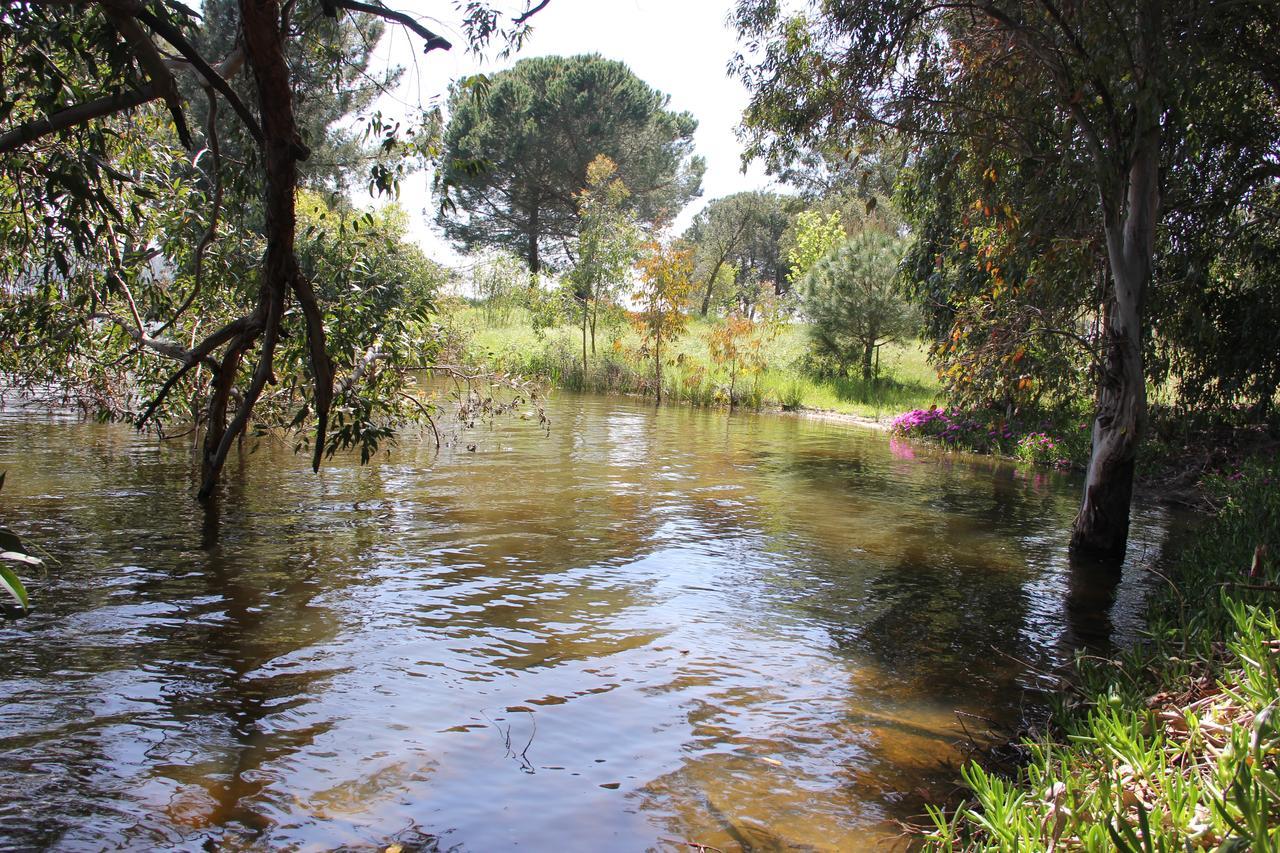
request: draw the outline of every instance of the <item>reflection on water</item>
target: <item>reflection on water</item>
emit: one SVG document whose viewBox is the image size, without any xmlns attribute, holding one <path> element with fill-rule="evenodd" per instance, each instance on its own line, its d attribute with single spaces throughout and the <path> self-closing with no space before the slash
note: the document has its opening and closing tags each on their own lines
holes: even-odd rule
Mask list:
<svg viewBox="0 0 1280 853">
<path fill-rule="evenodd" d="M 1069 645 L 1133 635 L 1143 586 L 1139 562 L 1152 559 L 1163 517 L 1143 509 L 1134 521 L 1136 558 L 1118 589 L 1066 561 L 1064 545 L 1077 490 L 1060 476 L 942 455 L 854 428 L 790 419 L 646 407 L 635 402 L 563 395 L 553 402 L 551 436 L 520 420 L 468 435 L 478 451 L 435 454 L 431 442 L 409 442 L 366 468 L 338 460 L 318 477 L 286 449 L 265 444 L 230 466 L 218 509 L 205 516 L 187 497 L 195 488 L 189 449 L 139 438 L 124 428 L 0 413 L 0 467 L 10 471 L 2 501 L 6 520 L 60 561 L 31 587 L 40 611 L 0 630 L 0 848 L 369 848 L 400 841 L 406 849 L 675 850 L 687 839 L 727 849 L 859 849 L 896 836 L 895 819 L 918 813 L 921 798 L 953 781 L 964 734 L 957 711 L 1008 722 L 1043 668 L 1063 658 Z"/>
</svg>

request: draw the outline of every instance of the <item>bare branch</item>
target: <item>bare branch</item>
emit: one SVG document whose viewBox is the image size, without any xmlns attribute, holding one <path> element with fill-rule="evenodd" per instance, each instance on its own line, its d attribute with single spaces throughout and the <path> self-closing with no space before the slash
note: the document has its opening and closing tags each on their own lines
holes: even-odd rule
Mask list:
<svg viewBox="0 0 1280 853">
<path fill-rule="evenodd" d="M 401 24 L 424 39 L 424 53 L 437 49 L 448 50 L 452 48 L 452 43 L 423 26 L 418 20 L 405 13 L 392 10 L 380 5 L 374 5 L 353 0 L 332 0 L 332 6 L 350 11 L 365 13 Z"/>
<path fill-rule="evenodd" d="M 244 332 L 252 321 L 252 317 L 241 317 L 213 333 L 187 351 L 182 361 L 182 367 L 169 378 L 137 421 L 136 426 L 140 429 L 153 416 L 177 382 L 190 370 L 203 364 L 210 367 L 216 374 L 220 366 L 212 357 L 212 352 L 218 347 Z"/>
<path fill-rule="evenodd" d="M 529 8 L 522 14 L 513 19 L 513 23 L 516 27 L 522 25 L 539 12 L 549 5 L 550 0 L 542 0 L 535 5 Z"/>
</svg>

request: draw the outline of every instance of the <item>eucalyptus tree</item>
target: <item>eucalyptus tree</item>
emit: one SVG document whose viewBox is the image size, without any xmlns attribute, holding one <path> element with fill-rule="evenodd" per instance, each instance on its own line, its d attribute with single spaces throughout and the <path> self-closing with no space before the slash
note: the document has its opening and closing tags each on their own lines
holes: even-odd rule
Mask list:
<svg viewBox="0 0 1280 853">
<path fill-rule="evenodd" d="M 8 4 L 0 12 L 0 200 L 0 244 L 4 251 L 0 336 L 6 373 L 32 388 L 45 379 L 93 406 L 111 396 L 145 395 L 125 411 L 141 426 L 165 418 L 179 398 L 197 400 L 203 443 L 200 498 L 211 496 L 229 451 L 261 406 L 276 403 L 293 411 L 288 425 L 313 425 L 313 467 L 337 448 L 358 443 L 366 452 L 385 423 L 360 419 L 382 392 L 363 381 L 386 355 L 376 335 L 364 349 L 355 346 L 372 315 L 342 310 L 342 300 L 322 298 L 330 283 L 313 281 L 299 261 L 296 198 L 301 165 L 311 153 L 299 123 L 300 85 L 290 51 L 341 16 L 366 15 L 411 29 L 427 53 L 451 44 L 411 15 L 356 0 L 286 1 L 244 0 L 234 9 L 215 5 L 226 17 L 225 54 L 202 49 L 199 16 L 183 4 L 154 0 L 53 0 Z M 463 26 L 477 45 L 493 38 L 523 39 L 530 11 L 509 18 L 483 3 L 467 4 Z M 432 129 L 401 131 L 374 116 L 368 124 L 384 151 L 434 144 Z M 261 233 L 224 228 L 227 202 L 238 208 L 250 198 Z M 219 115 L 231 115 L 249 144 L 221 156 Z M 371 176 L 375 184 L 391 188 L 395 175 L 380 163 Z M 237 258 L 256 257 L 256 276 L 246 279 Z M 204 113 L 204 134 L 192 128 L 191 117 Z M 354 79 L 334 71 L 339 90 Z M 342 423 L 332 431 L 329 418 L 336 410 Z M 378 299 L 356 300 L 376 312 Z"/>
<path fill-rule="evenodd" d="M 452 203 L 442 207 L 439 219 L 447 236 L 464 249 L 499 248 L 519 253 L 536 274 L 550 258 L 552 267 L 569 261 L 579 225 L 578 194 L 587 187 L 587 166 L 601 154 L 617 164 L 618 177 L 629 190 L 628 206 L 643 224 L 672 219 L 699 191 L 705 163 L 692 154 L 696 120 L 688 113 L 668 110 L 669 97 L 644 83 L 625 64 L 592 55 L 524 59 L 488 78 L 472 78 L 454 88 L 450 100 L 441 178 L 450 185 Z"/>
<path fill-rule="evenodd" d="M 1271 125 L 1280 93 L 1274 47 L 1280 26 L 1270 2 L 1213 3 L 1202 0 L 1122 0 L 1112 3 L 1059 4 L 1053 0 L 1002 0 L 935 4 L 912 0 L 869 0 L 802 4 L 802 12 L 769 0 L 739 0 L 735 15 L 741 33 L 760 50 L 739 60 L 736 67 L 754 91 L 745 121 L 752 154 L 765 157 L 775 166 L 788 162 L 802 146 L 853 138 L 886 127 L 923 143 L 942 138 L 969 139 L 979 151 L 1002 149 L 1032 158 L 1039 134 L 1052 134 L 1061 151 L 1079 152 L 1092 195 L 1106 260 L 1092 455 L 1071 542 L 1075 551 L 1110 557 L 1123 555 L 1127 538 L 1136 453 L 1147 420 L 1143 345 L 1166 175 L 1193 154 L 1204 113 L 1191 109 L 1201 92 L 1227 82 L 1243 103 L 1265 106 L 1261 122 Z M 1280 172 L 1274 144 L 1245 148 L 1244 191 L 1275 181 Z M 975 210 L 998 226 L 1010 214 L 988 206 Z"/>
</svg>

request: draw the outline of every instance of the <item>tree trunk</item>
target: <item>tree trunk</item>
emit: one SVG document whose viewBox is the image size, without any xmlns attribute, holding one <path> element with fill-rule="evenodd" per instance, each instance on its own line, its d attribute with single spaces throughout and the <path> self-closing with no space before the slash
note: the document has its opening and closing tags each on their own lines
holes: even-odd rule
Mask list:
<svg viewBox="0 0 1280 853">
<path fill-rule="evenodd" d="M 655 384 L 656 392 L 655 401 L 657 405 L 660 405 L 662 392 L 662 377 L 660 351 L 661 341 L 661 333 L 659 329 L 655 336 L 654 360 L 655 362 Z"/>
<path fill-rule="evenodd" d="M 591 354 L 594 356 L 596 353 L 596 326 L 598 314 L 599 298 L 594 298 L 591 304 L 590 329 Z M 597 293 L 599 292 L 597 287 Z"/>
<path fill-rule="evenodd" d="M 588 318 L 588 305 L 585 299 L 581 300 L 582 314 L 582 356 L 583 384 L 585 389 L 587 369 L 587 340 Z"/>
<path fill-rule="evenodd" d="M 274 0 L 241 0 L 240 6 L 247 58 L 255 79 L 263 132 L 264 200 L 266 247 L 259 288 L 258 304 L 246 331 L 230 344 L 214 384 L 202 458 L 202 484 L 198 496 L 203 501 L 211 495 L 233 441 L 243 433 L 254 405 L 273 374 L 274 354 L 289 288 L 298 288 L 298 268 L 294 250 L 297 161 L 306 155 L 296 131 L 289 71 L 285 58 L 279 6 Z M 259 335 L 263 338 L 253 375 L 229 426 L 226 420 L 227 408 L 243 354 Z M 320 363 L 313 362 L 317 383 L 318 445 L 322 441 L 332 384 L 331 367 L 326 358 Z M 322 338 L 317 342 L 323 355 Z M 327 389 L 320 387 L 328 379 Z"/>
<path fill-rule="evenodd" d="M 1123 216 L 1115 199 L 1103 199 L 1108 258 L 1114 289 L 1112 302 L 1105 309 L 1097 407 L 1092 433 L 1092 449 L 1081 508 L 1075 520 L 1071 542 L 1072 553 L 1113 562 L 1123 559 L 1127 542 L 1136 455 L 1146 424 L 1145 374 L 1142 351 L 1142 309 L 1153 266 L 1154 232 L 1159 210 L 1159 133 L 1157 124 L 1144 133 L 1126 176 Z"/>
<path fill-rule="evenodd" d="M 713 295 L 714 286 L 718 273 L 724 262 L 723 256 L 717 263 L 709 275 L 700 309 L 700 315 L 703 319 L 708 315 L 710 303 Z"/>
<path fill-rule="evenodd" d="M 540 262 L 538 241 L 539 227 L 539 212 L 536 205 L 529 210 L 529 220 L 527 236 L 527 260 L 531 274 L 537 275 L 540 271 Z"/>
<path fill-rule="evenodd" d="M 874 370 L 873 361 L 875 353 L 875 339 L 871 338 L 864 342 L 864 349 L 862 359 L 862 377 L 865 382 L 871 382 L 874 378 Z"/>
</svg>

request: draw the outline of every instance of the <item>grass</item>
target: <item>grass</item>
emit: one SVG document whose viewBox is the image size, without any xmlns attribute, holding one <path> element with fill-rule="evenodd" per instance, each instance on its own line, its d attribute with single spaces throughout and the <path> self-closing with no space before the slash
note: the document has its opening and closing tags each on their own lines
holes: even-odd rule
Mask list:
<svg viewBox="0 0 1280 853">
<path fill-rule="evenodd" d="M 1013 779 L 971 763 L 962 773 L 972 798 L 956 810 L 930 809 L 933 826 L 923 834 L 927 850 L 1061 850 L 1182 851 L 1187 850 L 1280 851 L 1280 632 L 1275 605 L 1280 601 L 1280 571 L 1268 554 L 1280 552 L 1280 459 L 1264 460 L 1255 459 L 1230 475 L 1211 477 L 1206 488 L 1221 510 L 1180 558 L 1162 592 L 1150 602 L 1147 642 L 1115 659 L 1078 658 L 1072 678 L 1054 707 L 1051 734 L 1026 742 L 1030 760 Z"/>
<path fill-rule="evenodd" d="M 447 319 L 465 342 L 460 357 L 467 362 L 522 375 L 541 377 L 557 387 L 613 393 L 648 394 L 653 393 L 653 364 L 639 357 L 640 338 L 630 325 L 619 320 L 597 329 L 596 354 L 588 353 L 588 372 L 581 371 L 581 329 L 565 325 L 536 334 L 524 309 L 512 309 L 507 324 L 487 324 L 481 310 L 470 306 L 451 310 Z M 801 323 L 788 324 L 765 349 L 766 369 L 755 375 L 740 376 L 735 384 L 734 403 L 747 408 L 807 408 L 881 419 L 907 409 L 930 406 L 941 398 L 935 371 L 927 364 L 925 347 L 917 342 L 884 345 L 881 350 L 879 379 L 867 383 L 860 378 L 817 378 L 806 373 L 800 366 L 807 349 L 807 328 Z M 707 342 L 715 321 L 691 318 L 686 332 L 666 348 L 663 373 L 664 395 L 673 401 L 701 405 L 728 405 L 728 372 L 712 363 Z"/>
</svg>

